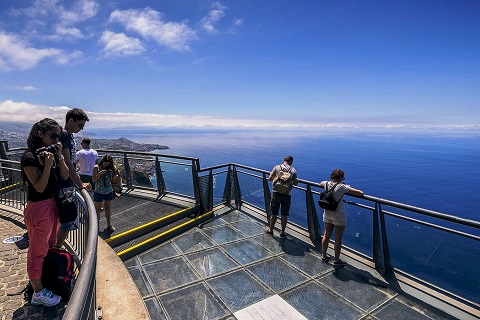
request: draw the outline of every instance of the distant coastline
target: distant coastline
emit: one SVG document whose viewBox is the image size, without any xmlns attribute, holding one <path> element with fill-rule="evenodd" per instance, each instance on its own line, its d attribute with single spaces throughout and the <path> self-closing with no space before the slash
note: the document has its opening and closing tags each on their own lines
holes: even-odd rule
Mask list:
<svg viewBox="0 0 480 320">
<path fill-rule="evenodd" d="M 96 150 L 102 150 L 144 152 L 150 152 L 156 150 L 170 149 L 168 146 L 151 143 L 138 143 L 125 138 L 109 139 L 97 139 L 93 136 L 85 135 L 76 135 L 75 140 L 76 140 L 77 148 L 81 148 L 81 140 L 83 136 L 89 136 L 91 139 L 91 147 Z M 26 141 L 28 137 L 28 130 L 24 127 L 10 127 L 8 130 L 0 129 L 0 140 L 7 140 L 9 148 L 19 148 L 26 147 Z M 154 174 L 154 165 L 150 162 L 131 162 L 132 172 L 132 178 L 136 184 L 148 187 L 153 187 L 149 178 Z M 121 168 L 122 164 L 117 163 Z"/>
</svg>

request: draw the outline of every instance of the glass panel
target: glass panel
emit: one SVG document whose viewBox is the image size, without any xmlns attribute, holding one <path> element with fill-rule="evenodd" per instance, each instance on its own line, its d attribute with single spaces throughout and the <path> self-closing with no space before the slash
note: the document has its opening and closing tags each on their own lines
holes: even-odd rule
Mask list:
<svg viewBox="0 0 480 320">
<path fill-rule="evenodd" d="M 213 206 L 215 206 L 222 203 L 223 199 L 223 194 L 224 192 L 227 173 L 223 172 L 224 173 L 214 174 L 213 177 Z"/>
<path fill-rule="evenodd" d="M 144 269 L 151 283 L 156 294 L 169 290 L 175 287 L 180 286 L 199 279 L 198 275 L 193 270 L 182 257 L 154 263 L 144 266 Z"/>
<path fill-rule="evenodd" d="M 264 299 L 273 294 L 273 292 L 255 279 L 244 270 L 240 270 L 212 279 L 206 281 L 210 285 L 220 298 L 233 312 L 240 310 L 252 304 Z"/>
<path fill-rule="evenodd" d="M 355 308 L 344 300 L 333 294 L 327 289 L 315 282 L 311 281 L 299 287 L 280 295 L 281 297 L 301 313 L 308 319 L 359 319 L 362 313 L 359 309 Z"/>
<path fill-rule="evenodd" d="M 230 313 L 227 309 L 209 289 L 203 284 L 198 284 L 162 295 L 159 298 L 162 302 L 170 319 L 175 320 L 204 319 L 220 319 L 226 316 L 230 315 Z"/>
<path fill-rule="evenodd" d="M 353 273 L 350 269 L 344 268 L 343 269 L 333 273 L 329 273 L 317 281 L 329 288 L 334 288 L 335 292 L 347 300 L 366 311 L 370 311 L 387 301 L 392 297 L 377 289 L 381 284 L 376 283 L 368 277 L 361 274 L 355 270 Z"/>
<path fill-rule="evenodd" d="M 263 259 L 271 255 L 266 249 L 264 249 L 259 245 L 249 240 L 244 240 L 246 241 L 241 241 L 230 244 L 224 245 L 223 247 L 227 253 L 231 256 L 238 262 L 243 265 L 248 264 L 255 261 Z"/>
<path fill-rule="evenodd" d="M 167 319 L 160 305 L 155 297 L 149 299 L 145 299 L 145 304 L 150 315 L 151 319 L 156 319 L 160 320 Z"/>
<path fill-rule="evenodd" d="M 192 230 L 177 237 L 172 240 L 172 241 L 183 253 L 195 251 L 200 250 L 211 247 L 214 245 L 204 234 L 196 230 Z"/>
<path fill-rule="evenodd" d="M 202 277 L 206 278 L 226 271 L 234 268 L 238 266 L 238 265 L 222 251 L 219 249 L 216 248 L 212 249 L 206 250 L 186 255 L 187 258 L 195 269 Z"/>
<path fill-rule="evenodd" d="M 241 191 L 243 201 L 249 203 L 262 209 L 264 209 L 265 205 L 263 185 L 262 179 L 259 177 L 247 175 L 237 171 L 239 183 Z"/>
<path fill-rule="evenodd" d="M 289 221 L 295 223 L 304 228 L 308 228 L 307 216 L 306 203 L 306 192 L 299 189 L 293 188 L 291 193 L 292 195 L 291 202 L 291 206 L 289 218 L 288 217 Z"/>
<path fill-rule="evenodd" d="M 307 278 L 281 259 L 275 258 L 248 267 L 248 270 L 257 276 L 261 280 L 269 287 L 274 291 L 278 293 L 287 289 L 293 287 L 299 283 L 306 280 Z"/>
<path fill-rule="evenodd" d="M 161 162 L 161 167 L 162 173 L 167 191 L 189 196 L 194 197 L 193 186 L 192 171 L 190 166 L 182 165 L 178 164 L 166 163 Z M 157 187 L 157 182 L 156 177 L 153 177 L 151 181 L 155 190 Z"/>
<path fill-rule="evenodd" d="M 343 245 L 358 251 L 372 258 L 373 256 L 373 225 L 372 210 L 345 203 L 344 204 L 347 220 L 347 224 L 342 241 Z M 319 216 L 319 220 L 322 225 L 322 231 L 323 229 L 323 210 Z M 332 235 L 332 239 L 334 239 L 334 235 Z"/>
<path fill-rule="evenodd" d="M 477 270 L 480 270 L 480 246 L 478 241 L 461 236 L 448 233 L 444 231 L 389 216 L 385 216 L 388 243 L 391 257 L 392 265 L 397 268 L 475 302 L 480 304 L 480 274 Z"/>
</svg>

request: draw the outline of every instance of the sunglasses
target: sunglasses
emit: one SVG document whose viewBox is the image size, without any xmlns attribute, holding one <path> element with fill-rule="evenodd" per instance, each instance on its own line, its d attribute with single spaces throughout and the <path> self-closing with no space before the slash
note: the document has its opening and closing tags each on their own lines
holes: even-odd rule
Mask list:
<svg viewBox="0 0 480 320">
<path fill-rule="evenodd" d="M 77 125 L 79 129 L 83 129 L 85 125 L 86 124 L 82 124 L 77 122 Z"/>
<path fill-rule="evenodd" d="M 45 134 L 49 135 L 52 140 L 55 140 L 60 138 L 60 134 L 58 134 L 54 132 L 52 133 L 47 133 Z"/>
</svg>

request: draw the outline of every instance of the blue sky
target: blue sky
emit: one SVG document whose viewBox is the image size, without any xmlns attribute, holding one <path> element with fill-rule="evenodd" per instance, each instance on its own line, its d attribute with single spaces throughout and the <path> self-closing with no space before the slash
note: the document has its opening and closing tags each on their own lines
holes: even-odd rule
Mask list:
<svg viewBox="0 0 480 320">
<path fill-rule="evenodd" d="M 145 1 L 69 1 L 53 0 L 33 1 L 1 0 L 0 5 L 0 120 L 30 122 L 48 116 L 61 120 L 67 108 L 80 107 L 90 113 L 90 126 L 215 127 L 279 127 L 305 128 L 355 126 L 480 128 L 480 2 L 476 0 L 328 1 L 180 0 Z"/>
</svg>

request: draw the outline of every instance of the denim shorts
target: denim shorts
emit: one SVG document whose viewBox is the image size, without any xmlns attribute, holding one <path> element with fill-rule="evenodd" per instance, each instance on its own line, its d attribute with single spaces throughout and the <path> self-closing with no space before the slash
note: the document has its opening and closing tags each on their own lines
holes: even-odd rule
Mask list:
<svg viewBox="0 0 480 320">
<path fill-rule="evenodd" d="M 60 223 L 59 229 L 62 230 L 68 231 L 72 231 L 78 229 L 78 226 L 76 225 L 76 221 L 72 221 L 70 222 Z"/>
<path fill-rule="evenodd" d="M 103 202 L 104 200 L 106 201 L 110 201 L 114 199 L 114 194 L 113 192 L 106 194 L 102 194 L 95 192 L 94 193 L 94 202 Z"/>
</svg>

